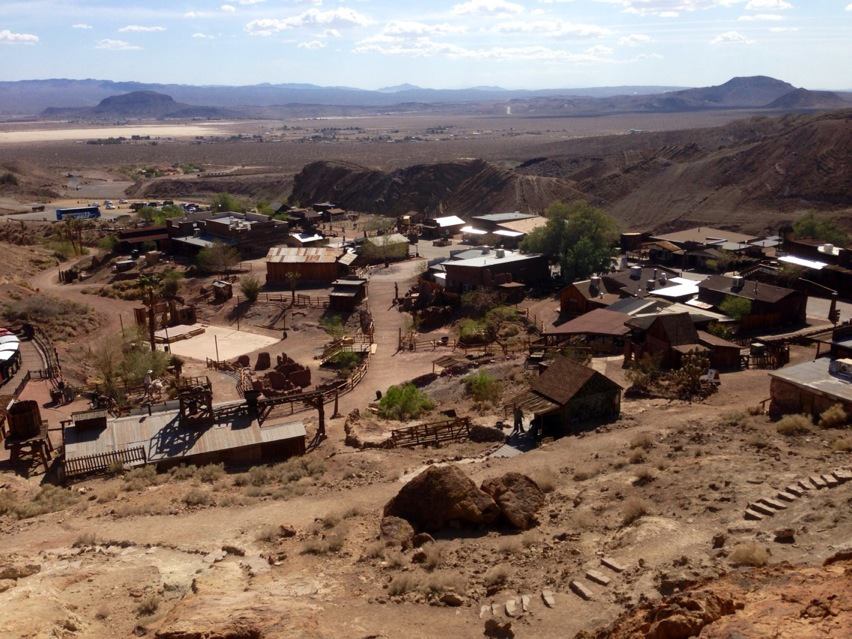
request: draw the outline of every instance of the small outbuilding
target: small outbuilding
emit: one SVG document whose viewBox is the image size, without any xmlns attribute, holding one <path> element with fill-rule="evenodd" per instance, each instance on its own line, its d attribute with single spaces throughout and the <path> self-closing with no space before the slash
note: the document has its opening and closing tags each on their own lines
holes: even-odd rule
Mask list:
<svg viewBox="0 0 852 639">
<path fill-rule="evenodd" d="M 344 279 L 338 279 L 332 282 L 332 290 L 329 296 L 329 307 L 333 310 L 345 312 L 351 312 L 366 298 L 367 280 L 358 278 L 348 278 Z"/>
<path fill-rule="evenodd" d="M 770 413 L 778 415 L 783 414 L 807 414 L 817 417 L 827 409 L 839 403 L 848 415 L 852 415 L 852 359 L 839 359 L 819 358 L 811 361 L 769 372 L 770 378 Z"/>
<path fill-rule="evenodd" d="M 622 389 L 620 385 L 599 372 L 560 355 L 532 383 L 530 389 L 512 403 L 528 415 L 533 414 L 533 426 L 541 436 L 560 436 L 577 432 L 588 426 L 617 419 L 619 415 Z"/>
<path fill-rule="evenodd" d="M 268 284 L 289 285 L 288 274 L 293 273 L 298 277 L 300 282 L 331 282 L 338 278 L 340 270 L 339 259 L 342 255 L 342 249 L 330 247 L 274 247 L 268 251 L 266 261 L 267 273 L 266 280 Z"/>
<path fill-rule="evenodd" d="M 624 323 L 630 318 L 626 314 L 602 308 L 598 308 L 559 325 L 545 328 L 542 334 L 546 344 L 551 345 L 570 340 L 578 339 L 595 354 L 602 355 L 613 355 L 623 353 L 625 341 L 631 330 Z"/>
</svg>

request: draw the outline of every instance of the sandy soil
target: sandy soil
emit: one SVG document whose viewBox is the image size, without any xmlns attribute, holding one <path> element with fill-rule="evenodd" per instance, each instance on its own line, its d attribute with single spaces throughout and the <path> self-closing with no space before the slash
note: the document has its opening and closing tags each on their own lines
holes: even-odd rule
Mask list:
<svg viewBox="0 0 852 639">
<path fill-rule="evenodd" d="M 179 356 L 203 361 L 207 358 L 215 359 L 218 345 L 219 360 L 229 360 L 245 354 L 260 350 L 278 343 L 280 339 L 250 332 L 212 325 L 200 325 L 196 324 L 191 327 L 204 327 L 204 333 L 187 339 L 175 341 L 170 344 L 170 351 Z"/>
<path fill-rule="evenodd" d="M 201 136 L 229 134 L 233 127 L 233 122 L 206 122 L 195 124 L 144 124 L 98 127 L 73 128 L 54 127 L 36 128 L 4 125 L 0 132 L 0 144 L 12 144 L 103 139 L 113 137 L 150 136 L 156 138 L 183 138 Z"/>
</svg>

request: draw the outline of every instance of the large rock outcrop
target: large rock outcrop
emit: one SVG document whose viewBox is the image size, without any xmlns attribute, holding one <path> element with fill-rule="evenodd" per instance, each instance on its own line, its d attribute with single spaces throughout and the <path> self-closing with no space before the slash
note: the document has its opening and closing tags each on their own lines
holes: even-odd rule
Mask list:
<svg viewBox="0 0 852 639">
<path fill-rule="evenodd" d="M 456 466 L 432 466 L 405 484 L 397 495 L 386 504 L 383 515 L 400 517 L 406 520 L 419 530 L 439 530 L 448 526 L 453 522 L 469 525 L 487 525 L 495 522 L 501 512 L 492 497 L 484 492 Z"/>
<path fill-rule="evenodd" d="M 513 526 L 521 530 L 527 530 L 535 526 L 539 523 L 537 516 L 538 511 L 544 506 L 545 500 L 544 493 L 533 480 L 525 475 L 515 472 L 510 472 L 500 477 L 489 479 L 483 482 L 481 489 L 492 497 L 499 508 L 504 519 Z"/>
</svg>

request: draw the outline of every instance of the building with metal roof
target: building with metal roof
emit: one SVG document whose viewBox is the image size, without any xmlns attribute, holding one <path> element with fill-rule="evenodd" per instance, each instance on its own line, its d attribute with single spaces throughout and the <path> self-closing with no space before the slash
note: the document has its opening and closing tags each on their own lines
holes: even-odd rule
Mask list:
<svg viewBox="0 0 852 639">
<path fill-rule="evenodd" d="M 836 404 L 840 404 L 848 415 L 852 415 L 852 359 L 833 359 L 824 357 L 770 372 L 770 413 L 781 414 L 807 414 L 817 417 L 823 412 Z"/>
</svg>

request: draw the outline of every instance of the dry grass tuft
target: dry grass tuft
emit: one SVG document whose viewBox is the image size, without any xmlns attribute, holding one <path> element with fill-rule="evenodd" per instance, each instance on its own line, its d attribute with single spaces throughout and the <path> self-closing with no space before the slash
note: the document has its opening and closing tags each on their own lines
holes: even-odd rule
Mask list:
<svg viewBox="0 0 852 639">
<path fill-rule="evenodd" d="M 182 498 L 183 503 L 190 507 L 201 506 L 210 506 L 215 504 L 215 499 L 210 492 L 196 488 L 192 488 Z"/>
<path fill-rule="evenodd" d="M 596 466 L 590 466 L 584 469 L 579 469 L 574 473 L 573 477 L 574 481 L 582 482 L 592 478 L 598 475 L 601 471 L 600 467 Z"/>
<path fill-rule="evenodd" d="M 832 406 L 820 414 L 820 418 L 819 425 L 824 428 L 841 428 L 847 426 L 850 421 L 850 417 L 845 411 L 840 402 Z"/>
<path fill-rule="evenodd" d="M 735 566 L 749 566 L 758 567 L 766 565 L 769 558 L 769 554 L 766 548 L 759 544 L 752 542 L 747 542 L 736 545 L 729 556 L 730 563 Z"/>
<path fill-rule="evenodd" d="M 622 516 L 622 525 L 627 526 L 633 523 L 650 512 L 647 502 L 637 497 L 631 497 L 626 500 L 623 507 Z"/>
<path fill-rule="evenodd" d="M 654 443 L 653 439 L 649 433 L 640 433 L 634 436 L 630 442 L 630 448 L 635 449 L 640 448 L 646 450 L 650 450 L 654 447 Z"/>
<path fill-rule="evenodd" d="M 160 599 L 154 595 L 149 595 L 140 601 L 136 609 L 137 616 L 151 616 L 158 611 L 160 603 Z"/>
<path fill-rule="evenodd" d="M 788 415 L 780 419 L 776 425 L 776 429 L 779 434 L 786 436 L 792 436 L 806 434 L 811 432 L 812 423 L 809 417 L 802 415 L 794 414 L 796 415 Z"/>
<path fill-rule="evenodd" d="M 839 452 L 852 452 L 852 436 L 842 436 L 836 438 L 832 441 L 831 446 L 832 450 Z"/>
<path fill-rule="evenodd" d="M 497 551 L 505 555 L 512 555 L 521 552 L 522 548 L 521 542 L 517 539 L 513 537 L 508 537 L 500 540 L 497 547 Z"/>
<path fill-rule="evenodd" d="M 490 588 L 503 585 L 508 581 L 510 572 L 508 567 L 502 564 L 493 567 L 487 571 L 484 577 L 484 582 L 486 586 Z"/>
<path fill-rule="evenodd" d="M 646 457 L 643 449 L 634 449 L 631 453 L 628 459 L 630 464 L 638 464 L 646 462 Z"/>
<path fill-rule="evenodd" d="M 442 542 L 431 542 L 433 543 L 428 543 L 421 547 L 426 556 L 423 566 L 430 571 L 435 570 L 443 561 L 448 546 Z"/>
<path fill-rule="evenodd" d="M 412 573 L 405 573 L 395 576 L 388 587 L 388 592 L 392 597 L 419 590 L 421 586 L 421 579 L 416 575 Z"/>
<path fill-rule="evenodd" d="M 548 493 L 554 491 L 558 483 L 558 476 L 551 468 L 539 468 L 530 473 L 529 476 L 543 492 Z"/>
</svg>

